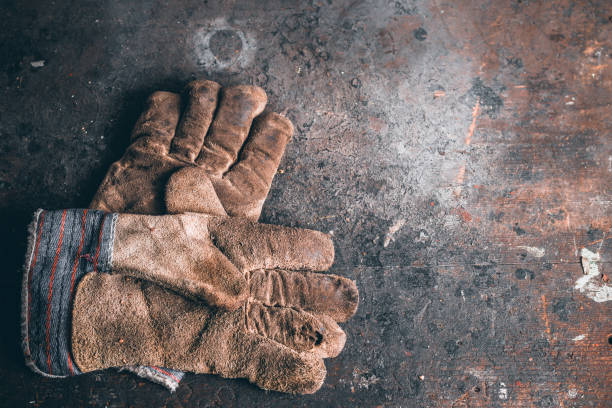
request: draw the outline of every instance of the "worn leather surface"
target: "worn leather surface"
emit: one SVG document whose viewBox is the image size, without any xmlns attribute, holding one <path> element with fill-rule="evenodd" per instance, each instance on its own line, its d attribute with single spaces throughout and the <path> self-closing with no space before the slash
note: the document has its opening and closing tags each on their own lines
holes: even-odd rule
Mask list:
<svg viewBox="0 0 612 408">
<path fill-rule="evenodd" d="M 247 217 L 257 219 L 287 143 L 294 131 L 290 120 L 276 113 L 262 113 L 268 100 L 265 92 L 260 87 L 244 85 L 222 89 L 218 83 L 203 80 L 190 82 L 183 95 L 169 92 L 157 92 L 151 95 L 144 110 L 132 132 L 132 142 L 123 157 L 112 165 L 92 201 L 90 207 L 107 211 L 146 214 L 178 213 L 188 211 Z"/>
<path fill-rule="evenodd" d="M 151 281 L 193 298 L 198 298 L 213 306 L 234 309 L 242 305 L 248 296 L 250 287 L 256 296 L 271 305 L 285 305 L 336 314 L 336 296 L 342 296 L 342 300 L 354 304 L 350 314 L 354 312 L 358 295 L 355 283 L 343 277 L 315 273 L 311 271 L 325 271 L 332 265 L 334 257 L 334 247 L 328 235 L 316 231 L 256 223 L 244 218 L 220 217 L 191 213 L 177 215 L 151 216 L 128 214 L 120 214 L 116 221 L 112 265 L 113 273 L 119 273 Z"/>
<path fill-rule="evenodd" d="M 213 308 L 202 302 L 193 301 L 149 282 L 119 275 L 90 273 L 79 282 L 74 301 L 72 332 L 72 350 L 76 364 L 84 372 L 111 367 L 140 364 L 165 367 L 198 373 L 212 373 L 231 378 L 245 378 L 263 388 L 292 393 L 313 393 L 321 387 L 326 374 L 323 358 L 337 355 L 344 346 L 345 334 L 331 318 L 318 318 L 305 311 L 286 306 L 267 306 L 257 301 L 251 300 L 235 311 L 230 312 Z M 357 298 L 352 301 L 333 305 L 349 315 L 354 312 Z"/>
<path fill-rule="evenodd" d="M 159 214 L 165 211 L 174 212 L 194 211 L 219 216 L 235 215 L 257 219 L 286 145 L 293 131 L 290 121 L 276 114 L 261 115 L 250 132 L 253 118 L 261 113 L 268 99 L 262 88 L 251 86 L 238 86 L 221 91 L 221 85 L 211 81 L 192 81 L 181 95 L 167 92 L 157 92 L 151 95 L 132 132 L 132 143 L 122 158 L 111 166 L 89 207 L 108 211 Z M 178 281 L 184 284 L 180 289 L 184 294 L 205 293 L 212 304 L 237 307 L 246 294 L 244 280 L 235 274 L 213 275 L 219 270 L 214 268 L 207 271 L 209 278 L 215 276 L 216 284 L 227 283 L 214 289 L 206 285 L 214 284 L 208 279 L 203 292 L 202 282 L 187 278 L 188 270 L 182 270 L 177 278 L 164 275 L 164 269 L 150 268 L 139 275 L 167 285 L 170 277 L 176 290 Z M 148 374 L 151 369 L 138 373 L 156 382 L 157 371 L 154 378 Z M 226 263 L 226 271 L 232 268 Z M 233 163 L 235 168 L 228 171 Z M 177 378 L 170 376 L 172 382 Z M 243 150 L 242 145 L 248 139 Z"/>
<path fill-rule="evenodd" d="M 132 133 L 132 143 L 122 158 L 111 166 L 91 205 L 105 210 L 148 214 L 197 212 L 213 216 L 181 215 L 173 217 L 147 217 L 124 214 L 118 218 L 113 263 L 116 271 L 153 282 L 210 305 L 233 310 L 244 315 L 240 320 L 246 329 L 299 351 L 326 357 L 337 356 L 344 346 L 345 335 L 335 322 L 344 321 L 354 314 L 358 301 L 357 289 L 353 281 L 334 275 L 326 275 L 310 272 L 328 269 L 333 260 L 333 245 L 326 235 L 317 232 L 254 224 L 246 219 L 257 219 L 287 143 L 293 132 L 292 122 L 273 112 L 261 115 L 267 98 L 261 87 L 239 86 L 222 91 L 219 85 L 210 81 L 194 81 L 188 85 L 184 96 L 166 92 L 157 92 L 151 96 Z M 154 364 L 187 371 L 188 365 L 171 361 L 150 363 L 146 361 L 157 354 L 153 353 L 143 360 L 140 354 L 131 354 L 110 366 L 144 364 Z M 297 386 L 286 390 L 290 392 L 308 392 Z M 109 366 L 99 361 L 96 368 Z M 75 308 L 75 321 L 79 315 Z"/>
</svg>

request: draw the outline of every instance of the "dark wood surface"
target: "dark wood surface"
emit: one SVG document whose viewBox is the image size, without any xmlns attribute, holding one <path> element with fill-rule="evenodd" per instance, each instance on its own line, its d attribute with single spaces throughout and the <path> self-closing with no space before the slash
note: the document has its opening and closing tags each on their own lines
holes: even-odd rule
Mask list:
<svg viewBox="0 0 612 408">
<path fill-rule="evenodd" d="M 0 405 L 10 407 L 100 406 L 127 407 L 309 406 L 314 407 L 612 407 L 612 302 L 592 299 L 610 290 L 612 270 L 612 67 L 612 4 L 608 1 L 438 1 L 355 1 L 273 2 L 176 0 L 171 2 L 109 1 L 2 1 L 0 39 L 0 196 L 3 265 L 0 370 Z M 86 207 L 110 163 L 122 155 L 131 129 L 148 93 L 160 89 L 179 91 L 192 78 L 209 78 L 225 84 L 255 83 L 267 89 L 271 110 L 285 110 L 297 127 L 264 210 L 262 221 L 313 228 L 334 233 L 337 257 L 332 271 L 356 280 L 362 297 L 357 315 L 344 326 L 348 335 L 344 353 L 327 362 L 328 378 L 320 392 L 310 396 L 292 396 L 262 391 L 244 381 L 189 374 L 175 395 L 123 372 L 105 371 L 64 380 L 43 379 L 25 368 L 19 346 L 19 285 L 27 221 L 35 208 Z M 580 260 L 582 247 L 600 256 L 592 293 L 580 292 L 575 283 L 584 276 Z"/>
</svg>

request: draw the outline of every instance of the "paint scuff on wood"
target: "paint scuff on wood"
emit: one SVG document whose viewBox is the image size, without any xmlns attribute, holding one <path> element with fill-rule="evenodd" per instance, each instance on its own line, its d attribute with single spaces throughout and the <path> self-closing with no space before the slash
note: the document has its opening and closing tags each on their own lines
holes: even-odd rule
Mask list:
<svg viewBox="0 0 612 408">
<path fill-rule="evenodd" d="M 394 235 L 405 225 L 406 221 L 406 220 L 402 218 L 403 219 L 398 219 L 394 224 L 390 226 L 384 240 L 383 245 L 386 248 L 392 240 L 393 242 L 394 240 Z"/>
<path fill-rule="evenodd" d="M 534 257 L 539 258 L 543 257 L 545 254 L 545 249 L 536 247 L 524 246 L 517 246 L 518 249 L 521 249 L 525 251 L 530 255 Z"/>
<path fill-rule="evenodd" d="M 612 287 L 604 283 L 600 278 L 599 268 L 597 263 L 600 261 L 600 257 L 599 253 L 594 253 L 586 248 L 582 248 L 581 253 L 581 263 L 584 275 L 576 281 L 574 288 L 587 296 L 597 302 L 604 302 L 612 300 Z"/>
</svg>

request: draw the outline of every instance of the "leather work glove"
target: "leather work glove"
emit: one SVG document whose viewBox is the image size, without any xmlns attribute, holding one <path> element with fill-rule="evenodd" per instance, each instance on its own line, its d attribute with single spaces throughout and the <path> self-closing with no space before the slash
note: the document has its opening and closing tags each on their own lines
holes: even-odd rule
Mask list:
<svg viewBox="0 0 612 408">
<path fill-rule="evenodd" d="M 328 236 L 315 231 L 259 224 L 245 219 L 192 214 L 153 216 L 126 214 L 109 214 L 93 210 L 41 211 L 36 214 L 31 227 L 24 280 L 22 317 L 23 347 L 28 363 L 35 371 L 48 376 L 65 376 L 111 367 L 140 364 L 203 373 L 215 373 L 232 378 L 245 378 L 263 388 L 294 393 L 311 393 L 320 388 L 326 374 L 322 358 L 336 356 L 344 346 L 345 335 L 335 322 L 347 320 L 356 310 L 359 295 L 353 282 L 342 277 L 314 272 L 326 270 L 333 261 L 333 246 Z M 193 298 L 214 299 L 217 303 L 233 307 L 243 299 L 243 292 L 248 293 L 249 301 L 232 311 L 217 308 Z M 246 281 L 246 291 L 239 288 Z"/>
<path fill-rule="evenodd" d="M 275 113 L 260 115 L 252 126 L 253 118 L 260 114 L 266 103 L 266 93 L 258 87 L 246 86 L 233 87 L 220 92 L 220 85 L 210 81 L 194 81 L 187 86 L 183 104 L 184 109 L 180 117 L 181 104 L 180 95 L 159 91 L 149 98 L 147 107 L 138 121 L 132 133 L 132 144 L 122 159 L 112 165 L 90 207 L 109 211 L 147 213 L 175 212 L 194 211 L 209 214 L 239 216 L 257 219 L 286 145 L 293 131 L 291 123 L 285 118 Z M 270 294 L 280 292 L 269 287 L 285 285 L 284 293 L 296 293 L 305 285 L 299 274 L 288 275 L 283 271 L 259 271 L 245 277 L 250 281 L 247 307 L 250 311 L 262 298 L 270 305 L 279 301 Z M 188 294 L 191 281 L 178 273 L 179 280 L 168 283 L 173 277 L 173 267 L 158 269 L 155 274 L 135 268 L 130 273 Z M 174 390 L 184 374 L 168 368 L 127 366 L 127 369 Z M 350 316 L 330 310 L 319 310 L 311 305 L 307 310 L 322 322 L 332 319 L 341 322 Z M 353 283 L 346 280 L 342 284 L 350 287 L 356 308 L 358 295 Z M 223 302 L 213 298 L 209 301 L 223 306 Z M 227 295 L 226 286 L 219 293 Z M 197 296 L 204 298 L 201 291 Z"/>
<path fill-rule="evenodd" d="M 262 113 L 268 99 L 264 90 L 255 86 L 239 86 L 227 88 L 222 92 L 219 84 L 211 81 L 193 81 L 187 86 L 184 100 L 185 108 L 181 116 L 181 96 L 170 92 L 155 92 L 148 100 L 147 107 L 140 117 L 132 132 L 132 142 L 123 157 L 112 165 L 92 201 L 90 208 L 112 212 L 154 214 L 189 212 L 246 217 L 257 221 L 286 145 L 293 133 L 293 126 L 287 118 L 275 113 Z"/>
<path fill-rule="evenodd" d="M 211 81 L 193 81 L 186 86 L 183 96 L 168 92 L 157 92 L 149 97 L 146 107 L 132 131 L 132 144 L 121 159 L 112 165 L 97 192 L 89 208 L 112 212 L 150 214 L 178 213 L 190 211 L 213 215 L 246 217 L 257 220 L 286 146 L 293 133 L 293 126 L 288 119 L 275 113 L 261 114 L 268 99 L 263 89 L 253 86 L 237 86 L 221 90 L 221 85 Z M 176 389 L 183 376 L 182 372 L 158 367 L 124 367 L 142 377 L 164 385 L 172 391 Z"/>
</svg>

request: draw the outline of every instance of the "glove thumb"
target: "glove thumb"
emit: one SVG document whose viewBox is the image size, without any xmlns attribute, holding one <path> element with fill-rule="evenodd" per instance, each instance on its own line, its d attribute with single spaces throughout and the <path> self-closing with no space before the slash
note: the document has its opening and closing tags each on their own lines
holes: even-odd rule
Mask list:
<svg viewBox="0 0 612 408">
<path fill-rule="evenodd" d="M 207 173 L 202 168 L 196 167 L 185 167 L 172 174 L 166 186 L 165 197 L 167 212 L 171 214 L 179 213 L 192 212 L 206 214 L 216 216 L 228 216 L 216 193 L 212 183 Z"/>
</svg>

